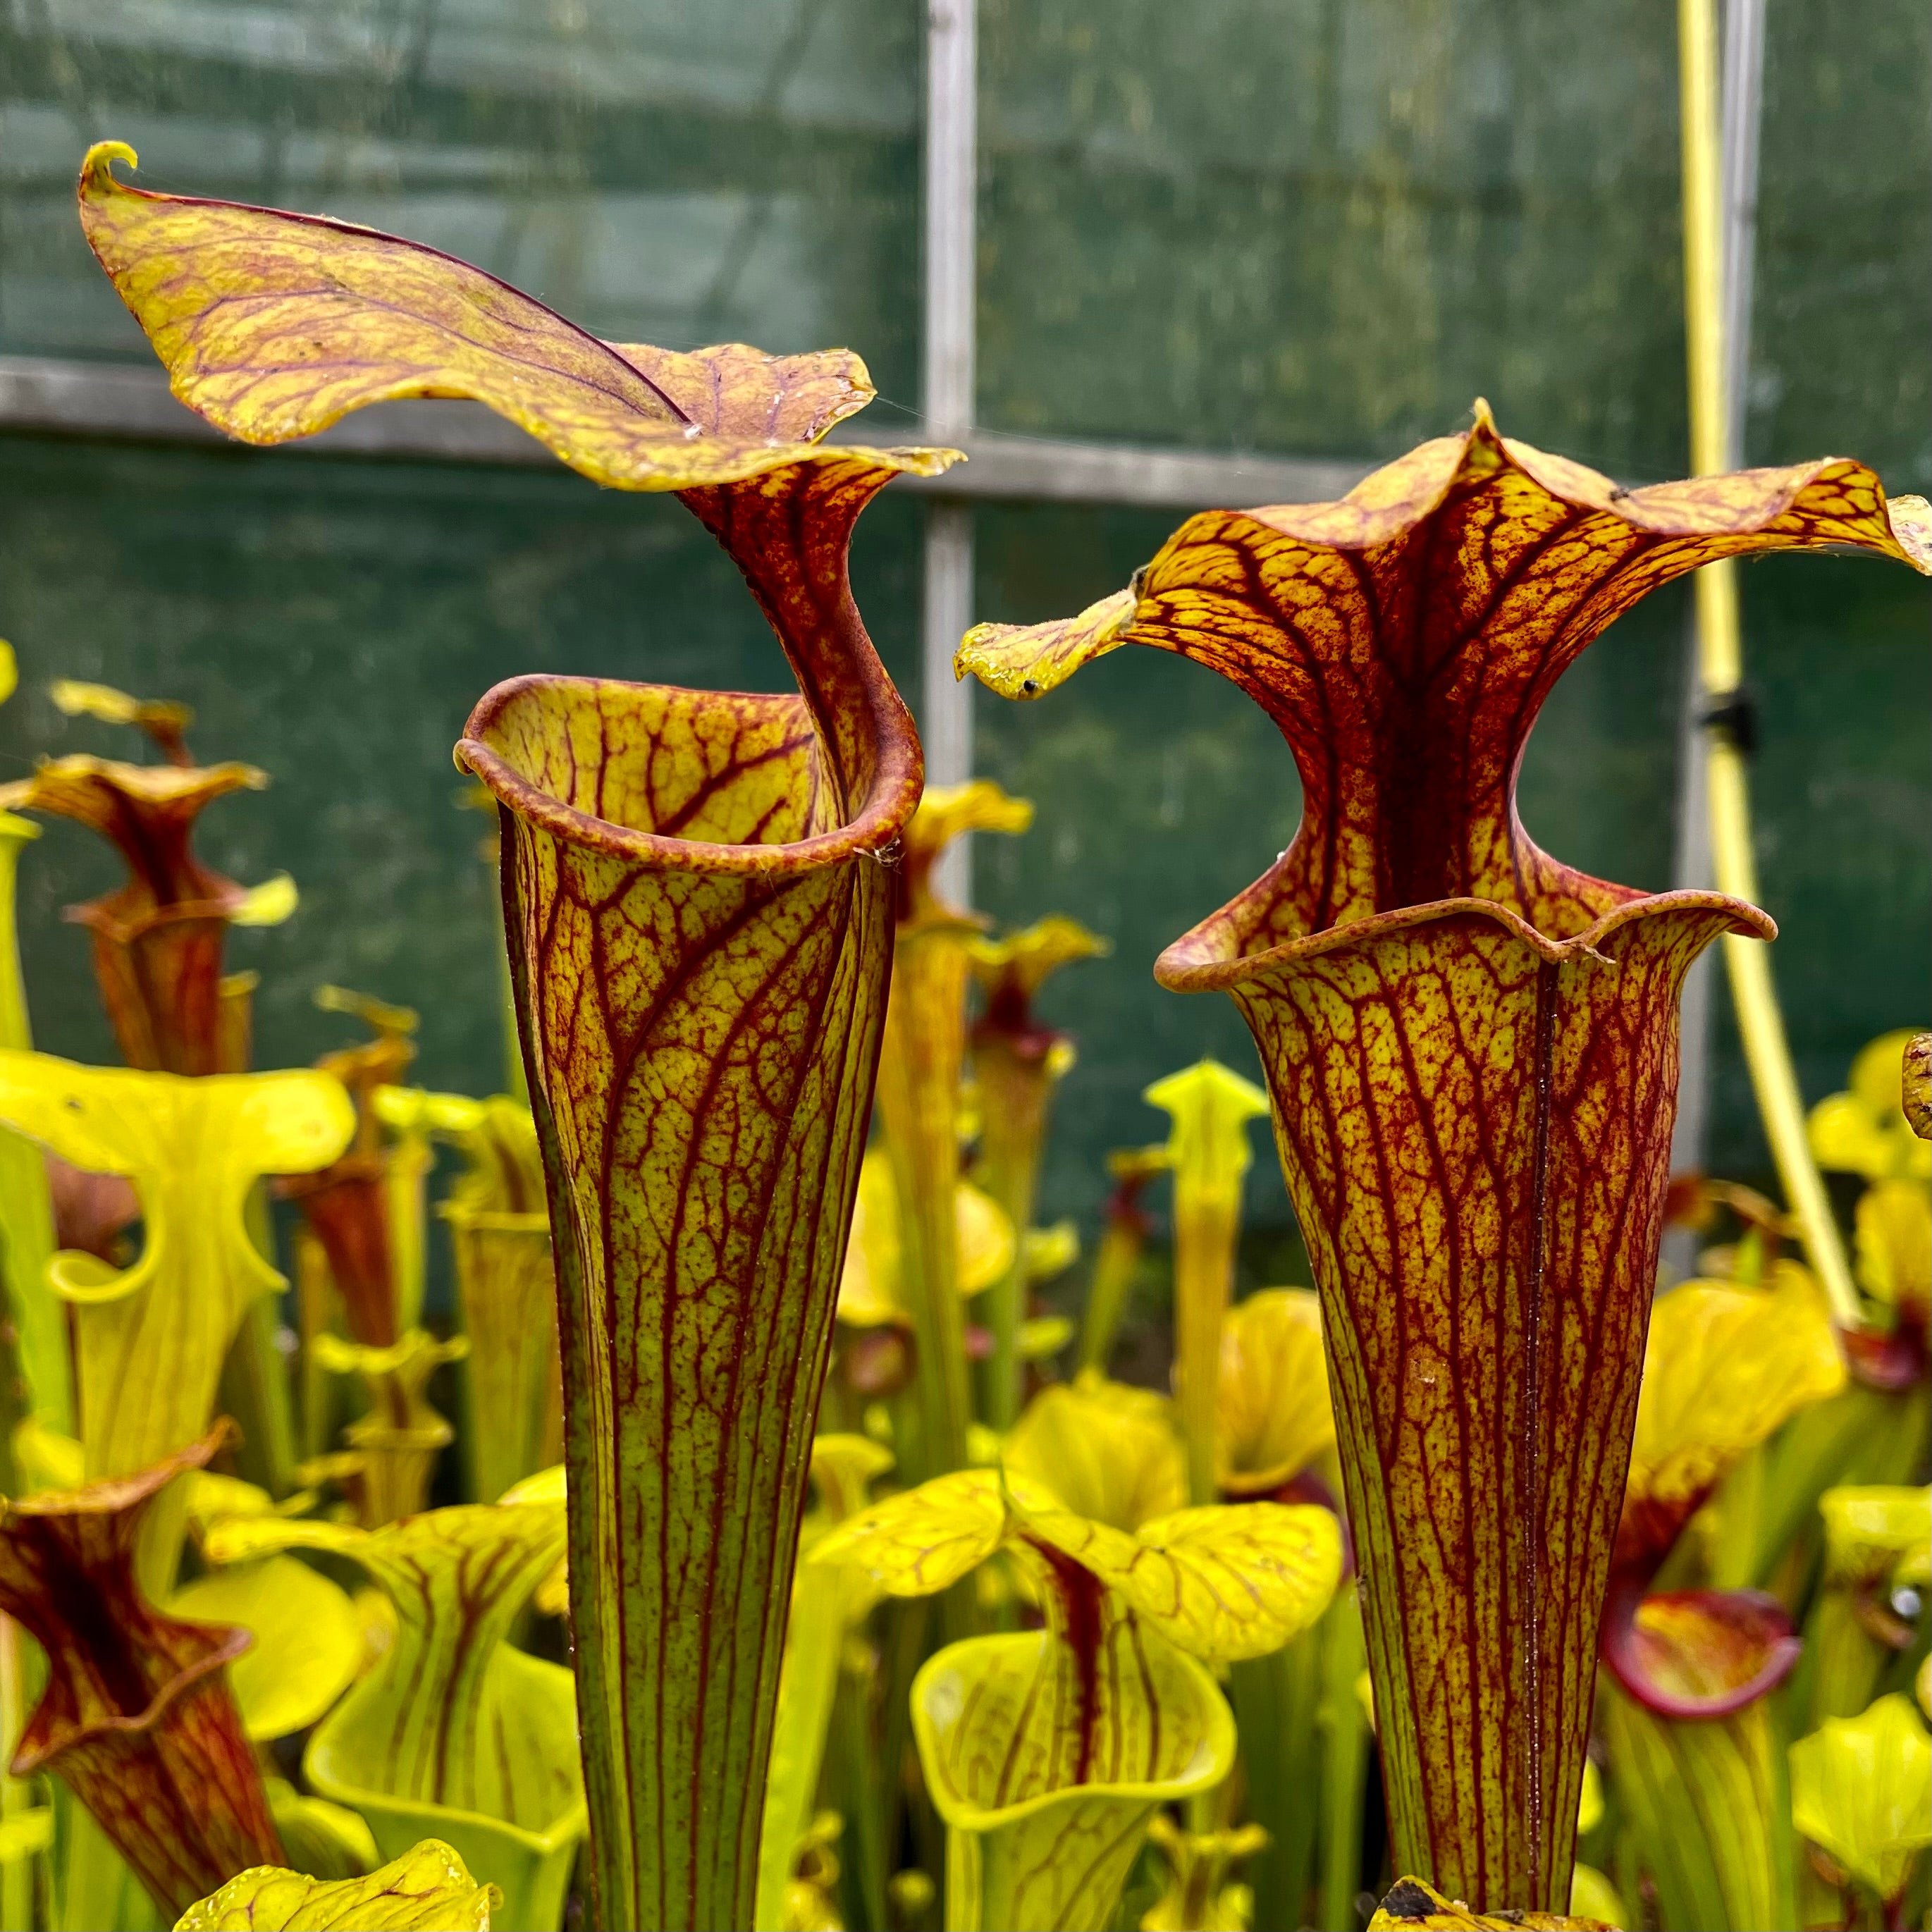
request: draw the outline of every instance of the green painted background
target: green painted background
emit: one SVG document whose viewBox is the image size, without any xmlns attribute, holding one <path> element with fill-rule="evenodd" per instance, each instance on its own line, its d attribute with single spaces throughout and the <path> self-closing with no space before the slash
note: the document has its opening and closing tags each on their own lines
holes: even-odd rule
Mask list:
<svg viewBox="0 0 1932 1932">
<path fill-rule="evenodd" d="M 1016 432 L 1378 458 L 1458 424 L 1482 393 L 1508 430 L 1636 482 L 1684 468 L 1672 8 L 1664 1 L 981 0 L 980 415 Z M 70 179 L 88 140 L 131 140 L 148 184 L 324 209 L 463 252 L 614 338 L 858 347 L 880 383 L 879 435 L 916 434 L 920 59 L 916 8 L 886 0 L 43 0 L 0 23 L 0 352 L 122 359 L 146 352 L 78 239 Z M 254 759 L 274 788 L 218 804 L 206 819 L 208 856 L 244 880 L 286 867 L 304 892 L 296 922 L 234 940 L 234 963 L 261 967 L 260 1058 L 302 1060 L 348 1031 L 308 1006 L 314 985 L 335 979 L 422 1008 L 424 1077 L 476 1090 L 497 1079 L 491 896 L 448 752 L 471 703 L 495 679 L 532 669 L 598 671 L 715 686 L 777 687 L 782 665 L 726 562 L 675 502 L 600 494 L 568 474 L 0 439 L 0 632 L 17 645 L 28 688 L 0 714 L 0 772 L 50 751 L 116 748 L 116 734 L 57 717 L 40 689 L 52 675 L 90 676 L 193 703 L 202 755 Z M 1114 938 L 1114 957 L 1066 976 L 1047 1004 L 1081 1038 L 1049 1179 L 1048 1208 L 1091 1211 L 1103 1150 L 1159 1131 L 1138 1089 L 1203 1050 L 1251 1064 L 1233 1008 L 1156 989 L 1154 954 L 1265 865 L 1292 830 L 1296 790 L 1286 751 L 1232 688 L 1176 662 L 1127 653 L 1036 707 L 978 706 L 980 766 L 1041 807 L 1028 839 L 978 842 L 980 896 L 1002 920 L 1070 910 Z M 1932 768 L 1924 587 L 1903 571 L 1843 560 L 1774 559 L 1746 573 L 1749 657 L 1763 707 L 1760 852 L 1801 1079 L 1816 1098 L 1870 1034 L 1932 1016 Z M 1856 453 L 1901 490 L 1932 482 L 1928 13 L 1910 0 L 1870 0 L 1856 16 L 1773 0 L 1748 439 L 1754 461 Z M 1564 680 L 1532 742 L 1522 782 L 1525 820 L 1561 856 L 1635 884 L 1668 883 L 1684 598 L 1667 592 L 1620 626 Z M 977 513 L 980 614 L 1025 620 L 1070 610 L 1124 582 L 1168 526 L 1148 513 L 1009 506 Z M 53 826 L 24 868 L 23 935 L 41 1042 L 86 1058 L 110 1050 L 64 904 L 106 886 L 114 866 L 76 827 Z M 920 509 L 888 496 L 862 526 L 854 577 L 874 634 L 915 698 Z M 1741 1175 L 1765 1166 L 1734 1042 L 1720 1039 L 1714 1157 Z M 1280 1184 L 1264 1159 L 1254 1194 L 1261 1219 L 1286 1218 Z"/>
</svg>

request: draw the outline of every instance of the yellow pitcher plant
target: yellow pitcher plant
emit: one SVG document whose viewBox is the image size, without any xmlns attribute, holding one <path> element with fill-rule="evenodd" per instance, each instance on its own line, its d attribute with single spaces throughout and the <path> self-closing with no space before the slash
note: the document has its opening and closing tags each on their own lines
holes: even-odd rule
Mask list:
<svg viewBox="0 0 1932 1932">
<path fill-rule="evenodd" d="M 1332 1597 L 1340 1573 L 1340 1538 L 1330 1512 L 1266 1503 L 1175 1508 L 1185 1494 L 1184 1459 L 1158 1397 L 1096 1382 L 1046 1391 L 1021 1418 L 1002 1467 L 941 1477 L 864 1511 L 822 1541 L 811 1562 L 855 1564 L 892 1596 L 933 1594 L 1004 1549 L 1041 1601 L 1045 1629 L 967 1640 L 935 1654 L 914 1682 L 913 1724 L 929 1791 L 947 1826 L 948 1924 L 980 1928 L 1105 1926 L 1150 1817 L 1161 1803 L 1210 1789 L 1227 1775 L 1234 1748 L 1232 1714 L 1204 1665 L 1266 1654 L 1309 1625 Z"/>
<path fill-rule="evenodd" d="M 1216 1443 L 1222 1324 L 1230 1302 L 1244 1179 L 1252 1160 L 1248 1123 L 1268 1113 L 1265 1092 L 1216 1060 L 1204 1060 L 1150 1085 L 1143 1097 L 1172 1116 L 1167 1162 L 1174 1177 L 1173 1208 L 1174 1292 L 1177 1394 L 1187 1454 L 1190 1498 L 1198 1505 L 1208 1503 L 1216 1495 Z"/>
<path fill-rule="evenodd" d="M 130 1268 L 119 1270 L 90 1256 L 63 1252 L 52 1262 L 53 1287 L 74 1310 L 80 1430 L 89 1477 L 128 1474 L 158 1462 L 206 1428 L 224 1356 L 249 1301 L 286 1283 L 252 1241 L 243 1216 L 250 1188 L 264 1174 L 309 1172 L 328 1165 L 349 1142 L 354 1113 L 340 1084 L 318 1072 L 294 1071 L 185 1078 L 174 1074 L 88 1067 L 42 1054 L 0 1052 L 0 1118 L 80 1168 L 127 1176 L 140 1194 L 146 1232 L 142 1254 Z"/>
<path fill-rule="evenodd" d="M 985 780 L 928 790 L 907 827 L 898 896 L 892 977 L 874 1103 L 897 1188 L 909 1298 L 915 1317 L 919 1443 L 904 1444 L 909 1467 L 932 1475 L 964 1467 L 972 1411 L 970 1380 L 957 1288 L 954 1203 L 959 1175 L 959 1090 L 965 1046 L 964 996 L 977 921 L 938 896 L 933 869 L 952 839 L 975 832 L 1023 832 L 1031 823 L 1034 808 Z"/>
<path fill-rule="evenodd" d="M 244 1070 L 245 1016 L 224 1011 L 222 958 L 229 926 L 278 925 L 295 910 L 298 895 L 286 874 L 248 889 L 202 864 L 193 851 L 192 836 L 200 814 L 219 797 L 268 784 L 264 772 L 236 761 L 195 766 L 179 736 L 192 715 L 179 705 L 134 700 L 106 687 L 64 682 L 55 692 L 61 709 L 148 730 L 169 760 L 160 766 L 142 766 L 80 754 L 44 761 L 30 778 L 0 788 L 0 806 L 70 819 L 100 834 L 118 847 L 130 871 L 124 886 L 69 911 L 91 934 L 96 978 L 122 1055 L 131 1067 L 191 1076 Z"/>
<path fill-rule="evenodd" d="M 235 1563 L 290 1550 L 314 1550 L 346 1558 L 366 1570 L 394 1610 L 393 1636 L 380 1660 L 312 1733 L 303 1756 L 305 1775 L 322 1796 L 362 1814 L 383 1856 L 399 1858 L 428 1836 L 444 1840 L 503 1889 L 506 1928 L 551 1927 L 561 1918 L 565 1887 L 587 1824 L 570 1670 L 514 1647 L 508 1636 L 520 1610 L 562 1552 L 566 1526 L 560 1498 L 544 1501 L 436 1509 L 370 1532 L 320 1520 L 237 1515 L 212 1526 L 206 1544 L 212 1561 Z"/>
<path fill-rule="evenodd" d="M 1822 1854 L 1843 1892 L 1868 1895 L 1882 1908 L 1888 1927 L 1902 1924 L 1898 1911 L 1916 1866 L 1932 1842 L 1932 1738 L 1910 1698 L 1896 1694 L 1880 1698 L 1858 1717 L 1833 1718 L 1790 1748 L 1792 1820 L 1798 1832 Z"/>
<path fill-rule="evenodd" d="M 1844 1387 L 1845 1368 L 1827 1307 L 1814 1276 L 1796 1262 L 1780 1260 L 1768 1288 L 1717 1282 L 1689 1282 L 1660 1297 L 1652 1316 L 1626 1494 L 1603 1624 L 1601 1712 L 1613 1785 L 1630 1817 L 1638 1858 L 1655 1884 L 1664 1924 L 1672 1932 L 1792 1923 L 1792 1872 L 1779 1850 L 1774 1735 L 1767 1698 L 1796 1666 L 1801 1647 L 1788 1613 L 1776 1600 L 1756 1592 L 1679 1589 L 1650 1594 L 1650 1586 L 1687 1526 L 1737 1462 L 1792 1416 Z"/>
<path fill-rule="evenodd" d="M 1052 976 L 1069 964 L 1106 953 L 1108 943 L 1070 919 L 1054 916 L 999 940 L 979 938 L 968 943 L 971 967 L 984 994 L 984 1012 L 970 1034 L 972 1064 L 979 1090 L 982 1126 L 978 1175 L 1022 1239 L 1011 1262 L 989 1300 L 992 1349 L 984 1367 L 982 1420 L 996 1431 L 1010 1429 L 1017 1418 L 1022 1397 L 1021 1330 L 1027 1318 L 1028 1269 L 1024 1240 L 1032 1229 L 1040 1170 L 1053 1092 L 1074 1061 L 1072 1041 L 1035 1018 L 1031 1004 Z"/>
</svg>

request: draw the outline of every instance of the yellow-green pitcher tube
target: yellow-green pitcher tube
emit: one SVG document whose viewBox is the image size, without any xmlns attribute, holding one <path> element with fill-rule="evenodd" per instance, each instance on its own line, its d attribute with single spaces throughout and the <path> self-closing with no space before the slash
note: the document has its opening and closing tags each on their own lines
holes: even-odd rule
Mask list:
<svg viewBox="0 0 1932 1932">
<path fill-rule="evenodd" d="M 56 1248 L 52 1214 L 44 1158 L 37 1146 L 16 1133 L 0 1129 L 0 1239 L 4 1239 L 6 1290 L 17 1331 L 19 1354 L 32 1413 L 44 1426 L 61 1434 L 73 1433 L 73 1391 L 64 1311 L 50 1285 L 46 1269 Z M 17 868 L 22 848 L 40 834 L 38 826 L 12 812 L 0 812 L 0 1049 L 30 1051 L 32 1042 L 19 952 L 16 921 Z"/>
<path fill-rule="evenodd" d="M 1027 1315 L 1028 1231 L 1032 1228 L 1041 1159 L 1053 1092 L 1074 1063 L 1072 1042 L 1034 1018 L 1030 1002 L 1048 977 L 1065 964 L 1106 952 L 1107 944 L 1071 920 L 1053 916 L 998 941 L 981 941 L 973 948 L 973 964 L 986 996 L 986 1009 L 971 1036 L 974 1064 L 980 1091 L 981 1127 L 979 1180 L 1006 1215 L 1016 1234 L 1013 1260 L 988 1296 L 987 1321 L 992 1344 L 982 1378 L 982 1419 L 997 1430 L 1009 1430 L 1018 1418 L 1022 1390 L 1021 1330 Z"/>
<path fill-rule="evenodd" d="M 1188 1462 L 1190 1502 L 1199 1507 L 1216 1500 L 1215 1435 L 1222 1322 L 1231 1300 L 1244 1180 L 1251 1159 L 1247 1123 L 1268 1114 L 1268 1097 L 1259 1088 L 1216 1061 L 1206 1059 L 1148 1088 L 1144 1097 L 1174 1117 L 1168 1151 L 1174 1178 L 1172 1214 L 1177 1397 Z"/>
<path fill-rule="evenodd" d="M 991 1428 L 1004 1432 L 1017 1420 L 1021 1397 L 1020 1327 L 1025 1318 L 1028 1275 L 1025 1233 L 1032 1224 L 1048 1101 L 1057 1076 L 1048 1056 L 1028 1057 L 1014 1042 L 984 1040 L 976 1046 L 975 1064 L 981 1090 L 983 1125 L 980 1181 L 1009 1216 L 1015 1232 L 1013 1258 L 1004 1276 L 987 1292 L 987 1313 L 992 1347 L 984 1366 L 982 1418 Z"/>
<path fill-rule="evenodd" d="M 881 1048 L 875 1102 L 891 1161 L 904 1257 L 903 1282 L 914 1322 L 917 1441 L 905 1445 L 910 1468 L 922 1478 L 963 1467 L 973 1404 L 958 1286 L 955 1199 L 958 1182 L 958 1099 L 969 927 L 948 920 L 902 930 L 895 944 L 893 974 Z"/>
<path fill-rule="evenodd" d="M 916 1325 L 916 1438 L 902 1458 L 916 1480 L 964 1467 L 973 1399 L 958 1292 L 956 1199 L 960 1172 L 960 1089 L 966 1042 L 965 1005 L 972 946 L 982 922 L 938 897 L 932 883 L 934 863 L 954 837 L 975 831 L 1023 832 L 1030 823 L 1033 808 L 984 779 L 928 790 L 905 830 L 896 901 L 892 977 L 874 1100 L 898 1195 L 905 1291 Z"/>
<path fill-rule="evenodd" d="M 754 1924 L 760 1928 L 782 1923 L 787 1887 L 800 1846 L 812 1824 L 847 1634 L 877 1599 L 878 1592 L 862 1574 L 846 1566 L 806 1564 L 795 1575 L 766 1788 Z M 862 1436 L 820 1436 L 813 1444 L 812 1474 L 823 1504 L 821 1516 L 807 1525 L 807 1537 L 846 1518 L 865 1504 L 868 1481 L 891 1466 L 890 1454 Z"/>
</svg>

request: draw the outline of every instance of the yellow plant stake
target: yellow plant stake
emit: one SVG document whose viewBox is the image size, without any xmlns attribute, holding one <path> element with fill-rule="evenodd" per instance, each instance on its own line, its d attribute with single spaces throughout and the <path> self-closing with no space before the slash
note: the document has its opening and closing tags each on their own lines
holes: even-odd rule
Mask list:
<svg viewBox="0 0 1932 1932">
<path fill-rule="evenodd" d="M 1678 0 L 1686 331 L 1693 470 L 1702 476 L 1724 472 L 1726 409 L 1717 74 L 1716 0 Z M 1859 1306 L 1842 1240 L 1806 1138 L 1804 1113 L 1766 950 L 1734 932 L 1720 941 L 1753 1088 L 1784 1191 L 1836 1318 L 1846 1328 L 1859 1325 Z M 1718 891 L 1754 904 L 1759 902 L 1744 746 L 1724 717 L 1738 698 L 1744 668 L 1735 562 L 1727 557 L 1706 565 L 1695 574 L 1700 688 L 1706 709 L 1708 799 L 1714 882 Z"/>
</svg>

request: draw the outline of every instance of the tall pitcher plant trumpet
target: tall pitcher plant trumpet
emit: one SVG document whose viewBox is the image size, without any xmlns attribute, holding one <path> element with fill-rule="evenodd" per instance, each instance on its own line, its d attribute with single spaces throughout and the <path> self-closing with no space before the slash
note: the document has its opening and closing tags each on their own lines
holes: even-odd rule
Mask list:
<svg viewBox="0 0 1932 1932">
<path fill-rule="evenodd" d="M 970 632 L 956 661 L 1002 695 L 1036 698 L 1123 644 L 1142 643 L 1208 663 L 1246 690 L 1282 728 L 1300 774 L 1304 812 L 1295 838 L 1263 878 L 1166 950 L 1156 974 L 1171 989 L 1229 992 L 1254 1032 L 1270 1084 L 1279 1153 L 1320 1286 L 1351 1517 L 1360 1558 L 1396 1864 L 1479 1906 L 1559 1910 L 1568 1895 L 1590 1706 L 1592 1661 L 1635 1412 L 1676 1101 L 1677 994 L 1690 962 L 1721 932 L 1773 937 L 1761 911 L 1711 892 L 1647 893 L 1586 877 L 1538 850 L 1516 816 L 1514 777 L 1536 712 L 1567 664 L 1648 590 L 1717 558 L 1759 550 L 1851 544 L 1932 571 L 1932 517 L 1917 499 L 1890 505 L 1871 471 L 1843 459 L 1625 491 L 1582 466 L 1503 438 L 1483 405 L 1469 433 L 1426 443 L 1331 504 L 1208 512 L 1190 520 L 1126 589 L 1065 621 Z"/>
<path fill-rule="evenodd" d="M 923 776 L 912 722 L 869 643 L 847 582 L 850 533 L 865 504 L 896 475 L 943 470 L 950 452 L 824 446 L 819 439 L 872 394 L 862 363 L 843 350 L 788 358 L 729 344 L 688 355 L 599 341 L 503 283 L 429 248 L 327 219 L 137 192 L 112 175 L 130 151 L 110 142 L 89 153 L 80 189 L 88 240 L 189 405 L 242 440 L 271 444 L 316 431 L 367 403 L 424 394 L 482 400 L 602 486 L 680 494 L 742 572 L 792 667 L 796 695 L 725 695 L 586 678 L 522 677 L 491 691 L 474 711 L 458 754 L 500 807 L 502 886 L 519 1023 L 550 1196 L 566 1400 L 569 1569 L 598 1919 L 606 1926 L 744 1927 L 753 1909 L 763 1786 L 798 1521 L 886 1000 L 898 853 Z"/>
</svg>

